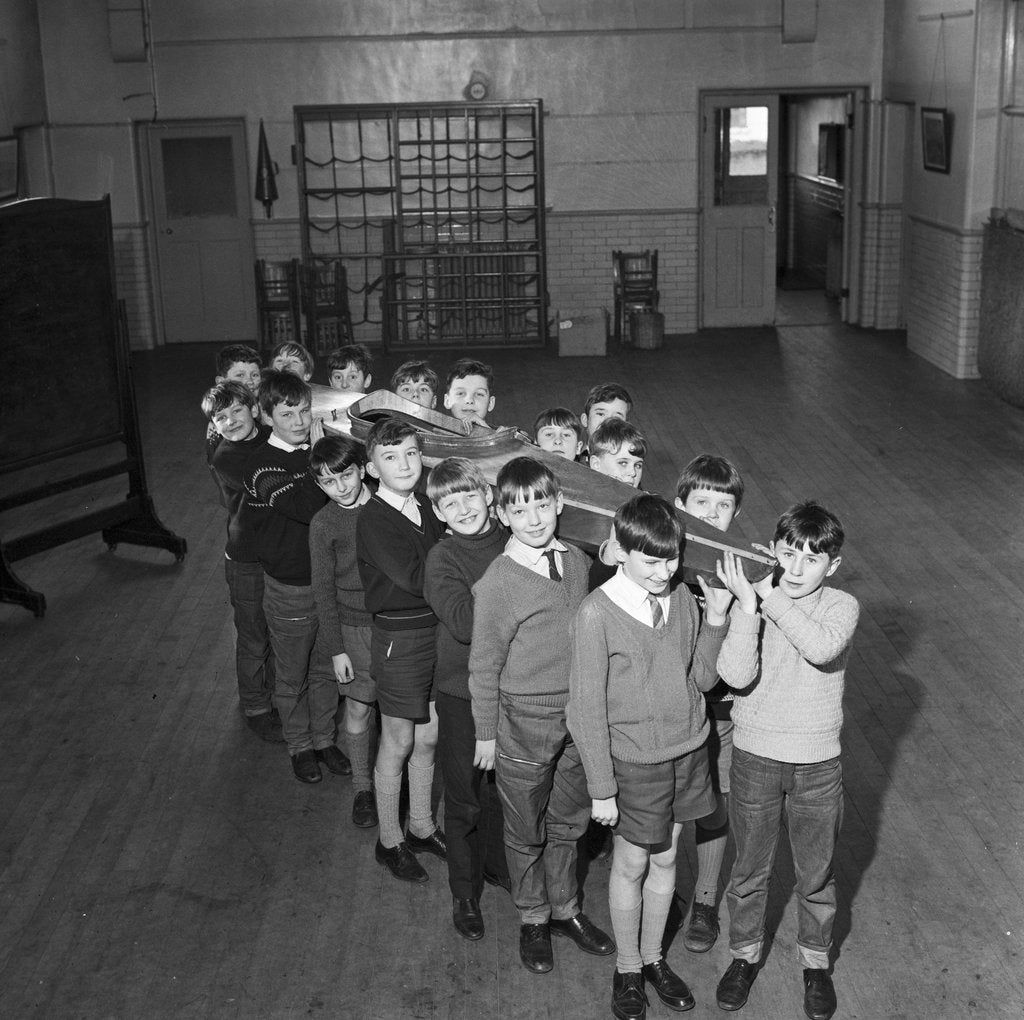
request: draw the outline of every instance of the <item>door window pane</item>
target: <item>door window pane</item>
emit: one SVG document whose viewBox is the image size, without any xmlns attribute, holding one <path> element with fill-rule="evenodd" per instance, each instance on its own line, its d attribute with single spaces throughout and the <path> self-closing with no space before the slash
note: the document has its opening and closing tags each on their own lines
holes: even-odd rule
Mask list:
<svg viewBox="0 0 1024 1020">
<path fill-rule="evenodd" d="M 237 213 L 234 179 L 232 140 L 230 136 L 225 137 L 167 138 L 161 140 L 166 215 L 169 220 L 193 217 L 235 217 Z"/>
<path fill-rule="evenodd" d="M 721 108 L 715 109 L 715 205 L 768 205 L 767 155 L 768 151 L 768 108 L 763 106 L 751 107 Z"/>
</svg>

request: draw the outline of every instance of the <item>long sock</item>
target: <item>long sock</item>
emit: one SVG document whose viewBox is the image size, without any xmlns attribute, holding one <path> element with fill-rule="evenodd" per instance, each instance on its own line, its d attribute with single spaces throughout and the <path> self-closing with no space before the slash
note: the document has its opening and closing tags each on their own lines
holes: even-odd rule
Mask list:
<svg viewBox="0 0 1024 1020">
<path fill-rule="evenodd" d="M 372 789 L 372 783 L 369 762 L 370 736 L 369 730 L 365 729 L 362 733 L 345 733 L 349 759 L 352 766 L 352 787 L 357 792 Z"/>
<path fill-rule="evenodd" d="M 697 825 L 695 830 L 698 870 L 694 892 L 695 902 L 711 905 L 716 903 L 719 878 L 724 860 L 727 840 L 727 825 L 715 830 L 706 830 Z"/>
<path fill-rule="evenodd" d="M 399 811 L 399 802 L 402 780 L 401 774 L 394 776 L 385 775 L 375 768 L 374 773 L 374 783 L 379 823 L 379 839 L 384 848 L 393 848 L 403 840 Z"/>
<path fill-rule="evenodd" d="M 619 973 L 640 972 L 643 963 L 639 950 L 642 911 L 643 905 L 635 885 L 625 880 L 621 880 L 613 873 L 609 882 L 609 908 L 612 927 L 617 949 L 616 968 Z"/>
<path fill-rule="evenodd" d="M 646 882 L 643 891 L 643 915 L 639 941 L 640 955 L 644 964 L 656 962 L 662 958 L 664 934 L 673 896 L 673 891 L 664 892 L 653 889 Z"/>
<path fill-rule="evenodd" d="M 408 826 L 413 835 L 424 838 L 430 835 L 436 827 L 431 810 L 431 791 L 433 783 L 434 765 L 423 767 L 415 765 L 410 759 L 408 763 L 409 791 L 409 809 Z"/>
</svg>

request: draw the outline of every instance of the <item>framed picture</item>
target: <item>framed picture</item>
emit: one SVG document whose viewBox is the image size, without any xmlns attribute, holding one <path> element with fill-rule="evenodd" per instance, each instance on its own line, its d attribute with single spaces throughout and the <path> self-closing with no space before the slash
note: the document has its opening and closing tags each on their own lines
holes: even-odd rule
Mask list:
<svg viewBox="0 0 1024 1020">
<path fill-rule="evenodd" d="M 18 138 L 13 136 L 0 138 L 0 201 L 17 197 L 19 192 L 19 161 Z"/>
<path fill-rule="evenodd" d="M 921 110 L 923 169 L 948 174 L 950 171 L 950 156 L 952 116 L 946 108 L 923 107 Z"/>
</svg>

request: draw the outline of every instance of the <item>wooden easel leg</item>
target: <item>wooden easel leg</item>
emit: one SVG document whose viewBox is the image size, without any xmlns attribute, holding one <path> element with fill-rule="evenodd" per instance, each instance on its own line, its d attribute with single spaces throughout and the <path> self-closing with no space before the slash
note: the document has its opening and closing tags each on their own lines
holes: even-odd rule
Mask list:
<svg viewBox="0 0 1024 1020">
<path fill-rule="evenodd" d="M 112 550 L 120 543 L 140 545 L 164 549 L 171 552 L 179 562 L 183 560 L 187 550 L 187 541 L 176 535 L 163 525 L 157 516 L 151 498 L 147 496 L 137 497 L 140 509 L 136 515 L 116 525 L 103 529 L 102 538 Z"/>
<path fill-rule="evenodd" d="M 31 610 L 37 618 L 41 618 L 45 615 L 46 600 L 44 595 L 32 589 L 16 575 L 11 568 L 2 545 L 0 545 L 0 601 L 21 605 Z"/>
</svg>

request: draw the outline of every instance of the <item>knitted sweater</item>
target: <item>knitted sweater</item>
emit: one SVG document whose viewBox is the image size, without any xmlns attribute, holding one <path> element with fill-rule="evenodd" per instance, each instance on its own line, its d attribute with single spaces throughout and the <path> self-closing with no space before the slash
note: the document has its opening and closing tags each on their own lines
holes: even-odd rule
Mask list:
<svg viewBox="0 0 1024 1020">
<path fill-rule="evenodd" d="M 473 586 L 483 575 L 492 561 L 502 553 L 508 538 L 508 530 L 494 520 L 489 529 L 481 534 L 470 536 L 453 533 L 436 544 L 428 553 L 424 581 L 424 595 L 438 618 L 436 680 L 438 689 L 448 695 L 469 701 L 469 656 L 473 627 Z"/>
<path fill-rule="evenodd" d="M 794 763 L 815 763 L 839 756 L 845 670 L 859 613 L 858 601 L 846 592 L 824 587 L 796 601 L 776 587 L 761 604 L 760 613 L 750 616 L 734 605 L 728 634 L 718 658 L 718 672 L 737 691 L 732 710 L 735 746 L 748 752 L 779 761 Z"/>
<path fill-rule="evenodd" d="M 250 516 L 244 505 L 245 495 L 245 470 L 253 451 L 266 442 L 271 430 L 267 425 L 258 424 L 253 437 L 236 442 L 219 441 L 210 456 L 209 467 L 218 488 L 222 504 L 228 512 L 225 553 L 229 559 L 238 562 L 254 562 L 258 560 L 255 531 Z"/>
<path fill-rule="evenodd" d="M 373 622 L 385 630 L 406 630 L 435 626 L 438 620 L 422 594 L 427 552 L 443 536 L 444 529 L 426 498 L 416 493 L 422 523 L 418 527 L 399 511 L 374 494 L 361 510 L 356 529 L 357 553 L 359 573 L 364 587 L 366 607 L 373 616 Z"/>
<path fill-rule="evenodd" d="M 309 450 L 286 450 L 267 443 L 254 450 L 247 463 L 245 482 L 247 495 L 246 504 L 256 530 L 256 552 L 266 574 L 283 584 L 295 586 L 309 586 L 311 582 L 308 530 L 311 519 L 329 500 L 308 471 Z"/>
<path fill-rule="evenodd" d="M 309 529 L 312 587 L 318 615 L 319 627 L 327 654 L 333 656 L 345 652 L 340 626 L 371 626 L 372 618 L 365 605 L 365 597 L 357 564 L 356 547 L 356 527 L 363 505 L 347 508 L 330 501 L 312 519 Z"/>
<path fill-rule="evenodd" d="M 583 553 L 570 545 L 562 556 L 562 581 L 549 580 L 504 555 L 497 557 L 473 588 L 474 616 L 469 665 L 469 685 L 477 740 L 495 739 L 498 719 L 499 692 L 536 703 L 562 709 L 567 704 L 571 656 L 568 636 L 572 620 L 586 594 L 589 562 Z"/>
<path fill-rule="evenodd" d="M 666 626 L 657 630 L 633 618 L 600 588 L 586 597 L 571 627 L 572 657 L 567 723 L 582 758 L 592 799 L 606 799 L 618 793 L 611 758 L 632 763 L 649 764 L 671 760 L 699 748 L 707 738 L 709 727 L 702 693 L 717 682 L 716 659 L 729 626 L 701 624 L 695 600 L 683 585 L 672 592 Z"/>
</svg>

